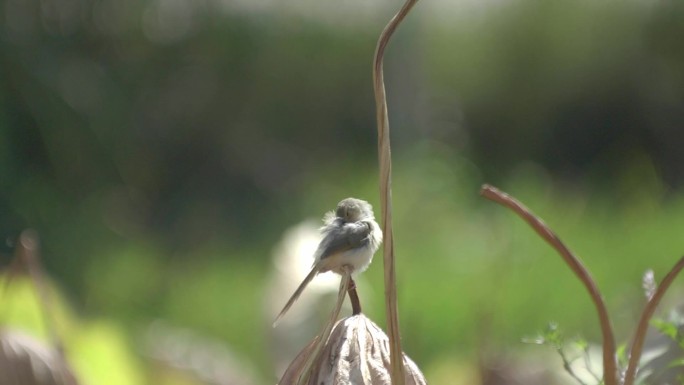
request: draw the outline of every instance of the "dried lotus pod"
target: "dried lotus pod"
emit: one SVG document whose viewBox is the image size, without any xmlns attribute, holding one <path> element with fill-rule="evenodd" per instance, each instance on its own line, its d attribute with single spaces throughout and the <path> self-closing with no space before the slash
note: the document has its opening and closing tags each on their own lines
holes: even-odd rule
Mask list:
<svg viewBox="0 0 684 385">
<path fill-rule="evenodd" d="M 389 340 L 385 333 L 374 323 L 363 314 L 359 314 L 342 319 L 336 324 L 320 354 L 311 367 L 306 385 L 391 385 Z M 305 369 L 307 358 L 312 352 L 316 344 L 315 338 L 292 362 L 279 381 L 278 385 L 295 385 Z M 404 354 L 405 385 L 423 385 L 427 383 L 422 373 L 412 360 Z"/>
</svg>

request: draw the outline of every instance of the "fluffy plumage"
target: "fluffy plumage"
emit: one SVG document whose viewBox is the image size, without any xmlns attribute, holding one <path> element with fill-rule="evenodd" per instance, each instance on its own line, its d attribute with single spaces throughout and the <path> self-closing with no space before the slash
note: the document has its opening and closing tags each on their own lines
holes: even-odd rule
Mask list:
<svg viewBox="0 0 684 385">
<path fill-rule="evenodd" d="M 338 204 L 336 210 L 328 213 L 324 216 L 324 225 L 321 229 L 323 237 L 314 255 L 314 262 L 312 269 L 299 286 L 274 321 L 274 327 L 299 297 L 306 287 L 318 273 L 332 271 L 339 274 L 343 274 L 342 266 L 348 266 L 354 274 L 366 270 L 382 241 L 382 232 L 374 217 L 372 207 L 368 202 L 354 198 L 346 198 Z"/>
</svg>

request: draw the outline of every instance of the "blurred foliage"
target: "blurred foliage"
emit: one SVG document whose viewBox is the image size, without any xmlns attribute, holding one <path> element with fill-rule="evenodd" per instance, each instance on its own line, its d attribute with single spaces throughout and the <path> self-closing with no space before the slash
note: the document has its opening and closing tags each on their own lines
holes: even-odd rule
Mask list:
<svg viewBox="0 0 684 385">
<path fill-rule="evenodd" d="M 426 36 L 430 86 L 442 100 L 461 104 L 463 122 L 478 165 L 489 173 L 500 174 L 511 169 L 507 165 L 529 160 L 543 164 L 555 173 L 572 178 L 588 178 L 606 188 L 610 188 L 612 176 L 641 154 L 646 154 L 654 162 L 659 173 L 668 184 L 681 185 L 684 175 L 684 153 L 678 149 L 684 139 L 680 124 L 684 115 L 684 49 L 677 39 L 683 34 L 684 6 L 680 3 L 564 1 L 554 2 L 531 0 L 500 5 L 471 21 L 442 26 L 440 32 Z"/>
<path fill-rule="evenodd" d="M 270 249 L 284 229 L 306 218 L 320 216 L 342 198 L 353 194 L 378 204 L 373 102 L 370 73 L 371 58 L 381 23 L 397 4 L 384 2 L 371 17 L 335 23 L 313 17 L 304 8 L 281 14 L 273 3 L 255 11 L 209 0 L 5 0 L 0 8 L 0 236 L 8 240 L 0 252 L 9 256 L 17 233 L 30 226 L 43 236 L 45 265 L 83 320 L 64 320 L 65 338 L 74 342 L 74 363 L 96 384 L 124 383 L 96 378 L 107 366 L 84 361 L 109 354 L 128 368 L 117 372 L 131 384 L 144 381 L 150 370 L 138 340 L 143 327 L 157 317 L 215 336 L 257 366 L 265 382 L 272 382 L 268 341 L 270 321 L 261 313 Z M 420 5 L 392 42 L 385 65 L 394 150 L 394 195 L 400 307 L 406 351 L 436 384 L 472 376 L 473 357 L 483 346 L 531 351 L 518 340 L 553 320 L 562 319 L 564 328 L 597 341 L 596 317 L 585 291 L 548 247 L 514 215 L 476 196 L 479 183 L 492 181 L 519 198 L 544 218 L 593 271 L 613 313 L 620 340 L 629 337 L 641 299 L 638 282 L 646 267 L 661 276 L 682 252 L 684 157 L 684 44 L 684 4 L 679 1 L 524 1 Z M 383 325 L 381 262 L 365 273 L 372 284 L 367 312 Z"/>
<path fill-rule="evenodd" d="M 93 320 L 87 321 L 79 320 L 54 286 L 50 284 L 50 307 L 52 311 L 48 316 L 39 302 L 35 287 L 27 277 L 18 278 L 14 277 L 9 284 L 5 275 L 0 283 L 5 289 L 2 295 L 3 306 L 0 310 L 0 323 L 4 329 L 27 332 L 36 337 L 45 345 L 55 347 L 56 341 L 52 340 L 48 328 L 54 329 L 67 355 L 68 360 L 82 384 L 95 384 L 102 383 L 115 385 L 143 384 L 144 375 L 138 357 L 134 352 L 123 328 L 115 322 L 103 320 Z"/>
</svg>

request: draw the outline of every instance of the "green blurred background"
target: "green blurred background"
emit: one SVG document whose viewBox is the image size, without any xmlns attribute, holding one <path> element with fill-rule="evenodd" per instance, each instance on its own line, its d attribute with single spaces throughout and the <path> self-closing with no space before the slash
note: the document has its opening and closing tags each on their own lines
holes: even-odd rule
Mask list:
<svg viewBox="0 0 684 385">
<path fill-rule="evenodd" d="M 254 383 L 275 383 L 265 299 L 272 268 L 270 253 L 285 229 L 307 218 L 317 219 L 345 196 L 362 197 L 379 207 L 371 63 L 377 35 L 399 4 L 393 1 L 107 0 L 3 0 L 0 4 L 0 227 L 2 264 L 8 266 L 18 232 L 31 227 L 41 235 L 43 263 L 62 301 L 58 326 L 81 376 L 91 384 L 205 384 L 182 368 L 170 369 L 149 356 L 149 326 L 160 322 L 195 333 L 229 350 L 254 375 Z M 399 300 L 404 347 L 433 383 L 450 383 L 463 372 L 474 371 L 483 351 L 528 353 L 542 350 L 519 342 L 555 319 L 569 333 L 600 341 L 595 314 L 585 291 L 553 251 L 514 215 L 478 197 L 479 186 L 486 181 L 507 190 L 540 214 L 585 261 L 604 291 L 620 341 L 628 339 L 642 303 L 641 274 L 652 267 L 660 278 L 684 251 L 684 3 L 677 1 L 509 1 L 422 1 L 395 35 L 385 61 L 394 161 L 394 210 Z M 44 333 L 34 310 L 19 311 L 31 301 L 18 289 L 0 312 L 4 324 Z M 384 326 L 381 258 L 364 274 L 370 287 L 367 314 Z"/>
</svg>

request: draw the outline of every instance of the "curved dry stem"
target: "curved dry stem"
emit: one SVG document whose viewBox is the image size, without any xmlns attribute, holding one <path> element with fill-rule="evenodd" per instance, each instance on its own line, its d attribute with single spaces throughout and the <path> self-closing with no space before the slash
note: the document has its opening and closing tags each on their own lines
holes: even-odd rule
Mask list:
<svg viewBox="0 0 684 385">
<path fill-rule="evenodd" d="M 642 313 L 636 330 L 633 338 L 628 365 L 625 375 L 624 385 L 632 385 L 635 381 L 637 369 L 641 356 L 646 333 L 648 329 L 649 322 L 653 315 L 662 298 L 667 291 L 674 280 L 684 267 L 684 255 L 663 279 L 653 295 L 646 305 Z"/>
<path fill-rule="evenodd" d="M 389 126 L 383 70 L 384 52 L 390 38 L 398 26 L 418 0 L 406 0 L 399 12 L 393 17 L 382 32 L 378 40 L 374 57 L 373 69 L 374 91 L 376 103 L 376 116 L 378 132 L 378 150 L 380 169 L 380 189 L 382 213 L 382 226 L 384 237 L 384 246 L 383 251 L 387 326 L 390 345 L 391 374 L 392 384 L 399 385 L 404 385 L 404 372 L 399 327 L 397 304 L 392 218 L 391 175 L 391 156 Z"/>
<path fill-rule="evenodd" d="M 568 249 L 551 229 L 539 218 L 532 213 L 528 208 L 511 196 L 489 185 L 483 185 L 480 191 L 481 195 L 486 198 L 509 208 L 523 219 L 548 243 L 558 252 L 566 263 L 584 285 L 588 291 L 598 313 L 603 339 L 603 357 L 604 379 L 606 385 L 618 385 L 616 355 L 616 345 L 610 319 L 604 301 L 596 284 L 588 271 L 574 254 Z"/>
</svg>

